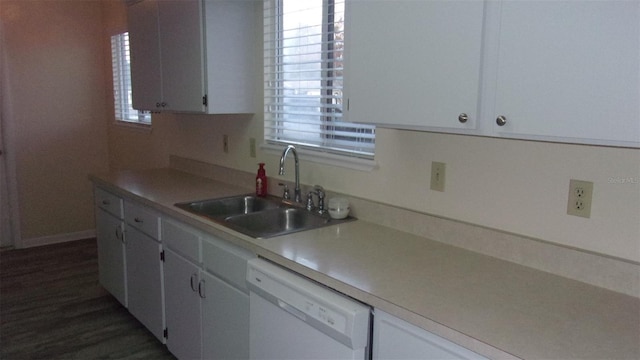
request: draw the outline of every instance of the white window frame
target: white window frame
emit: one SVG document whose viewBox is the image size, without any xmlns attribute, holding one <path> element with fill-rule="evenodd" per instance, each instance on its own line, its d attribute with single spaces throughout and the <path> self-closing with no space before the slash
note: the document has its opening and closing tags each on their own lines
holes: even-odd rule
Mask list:
<svg viewBox="0 0 640 360">
<path fill-rule="evenodd" d="M 132 108 L 131 91 L 131 75 L 129 41 L 128 32 L 125 32 L 111 36 L 112 65 L 113 77 L 114 109 L 115 121 L 119 124 L 138 126 L 148 128 L 151 124 L 151 114 L 147 111 L 140 111 Z"/>
<path fill-rule="evenodd" d="M 344 0 L 321 0 L 323 16 L 322 25 L 322 49 L 312 48 L 315 55 L 322 54 L 322 59 L 315 63 L 321 68 L 312 70 L 311 80 L 307 81 L 301 77 L 297 82 L 301 84 L 293 90 L 290 85 L 295 82 L 284 77 L 291 71 L 284 68 L 292 62 L 285 52 L 283 33 L 288 33 L 283 27 L 283 19 L 282 0 L 264 0 L 264 63 L 265 69 L 264 100 L 264 113 L 265 117 L 263 149 L 281 151 L 288 144 L 295 145 L 302 157 L 314 161 L 346 166 L 350 168 L 368 170 L 374 167 L 375 137 L 375 126 L 342 122 L 342 64 L 344 59 L 333 61 L 333 56 L 342 56 L 343 50 L 332 51 L 330 46 L 342 46 L 340 25 L 343 26 L 344 12 L 339 13 L 340 19 L 334 19 L 328 9 L 336 5 L 344 9 Z M 313 2 L 306 0 L 290 0 L 304 4 Z M 331 37 L 335 25 L 337 30 L 335 41 Z M 301 101 L 307 101 L 311 104 L 304 108 Z M 303 100 L 292 105 L 294 98 Z"/>
</svg>

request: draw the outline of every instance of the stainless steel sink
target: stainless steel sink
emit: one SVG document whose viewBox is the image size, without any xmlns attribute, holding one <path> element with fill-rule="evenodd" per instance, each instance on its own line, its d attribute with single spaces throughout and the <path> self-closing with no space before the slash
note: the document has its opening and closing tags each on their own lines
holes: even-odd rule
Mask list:
<svg viewBox="0 0 640 360">
<path fill-rule="evenodd" d="M 175 204 L 175 206 L 197 215 L 202 216 L 237 231 L 255 238 L 261 239 L 308 230 L 355 220 L 352 216 L 341 220 L 332 219 L 327 215 L 321 215 L 315 212 L 309 211 L 295 204 L 276 197 L 259 198 L 252 195 L 242 195 L 222 198 L 188 202 Z"/>
<path fill-rule="evenodd" d="M 306 230 L 317 228 L 330 224 L 332 220 L 328 217 L 321 216 L 310 212 L 304 209 L 294 208 L 283 208 L 279 209 L 272 209 L 245 215 L 236 216 L 232 216 L 225 219 L 226 226 L 256 238 L 266 238 Z"/>
<path fill-rule="evenodd" d="M 240 195 L 216 199 L 212 199 L 174 204 L 178 207 L 196 214 L 212 218 L 224 218 L 235 215 L 243 214 L 247 214 L 263 210 L 276 208 L 280 206 L 276 201 L 258 197 L 251 195 Z"/>
</svg>

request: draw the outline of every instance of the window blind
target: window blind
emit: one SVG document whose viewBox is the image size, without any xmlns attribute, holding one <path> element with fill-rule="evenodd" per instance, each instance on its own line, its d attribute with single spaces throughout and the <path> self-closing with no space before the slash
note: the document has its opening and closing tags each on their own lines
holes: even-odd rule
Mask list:
<svg viewBox="0 0 640 360">
<path fill-rule="evenodd" d="M 344 50 L 344 0 L 264 0 L 264 73 L 265 139 L 268 143 L 283 144 L 294 144 L 314 150 L 372 159 L 374 154 L 375 142 L 375 126 L 343 122 L 343 72 Z"/>
<path fill-rule="evenodd" d="M 131 84 L 130 65 L 129 36 L 127 32 L 111 36 L 112 63 L 114 92 L 114 103 L 115 119 L 121 121 L 147 124 L 151 124 L 151 115 L 147 112 L 139 111 L 132 108 Z"/>
</svg>

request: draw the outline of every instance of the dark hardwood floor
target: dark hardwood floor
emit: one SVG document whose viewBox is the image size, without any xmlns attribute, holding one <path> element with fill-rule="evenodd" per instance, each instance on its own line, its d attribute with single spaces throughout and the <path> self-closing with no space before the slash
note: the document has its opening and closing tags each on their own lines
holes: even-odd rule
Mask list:
<svg viewBox="0 0 640 360">
<path fill-rule="evenodd" d="M 84 240 L 26 249 L 0 251 L 0 359 L 175 359 L 161 343 L 150 333 L 122 306 L 98 284 L 97 252 L 95 239 Z"/>
</svg>

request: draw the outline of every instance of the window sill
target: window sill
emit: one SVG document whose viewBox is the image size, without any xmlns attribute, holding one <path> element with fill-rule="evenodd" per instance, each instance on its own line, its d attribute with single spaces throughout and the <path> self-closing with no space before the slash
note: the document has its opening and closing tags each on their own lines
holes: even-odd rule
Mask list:
<svg viewBox="0 0 640 360">
<path fill-rule="evenodd" d="M 369 172 L 377 168 L 377 163 L 375 160 L 371 160 L 346 156 L 300 148 L 296 148 L 300 160 L 308 161 L 321 164 L 346 168 L 354 170 Z M 285 147 L 281 145 L 277 145 L 266 143 L 260 144 L 260 147 L 265 153 L 280 156 L 284 150 Z"/>
<path fill-rule="evenodd" d="M 130 129 L 135 131 L 147 133 L 151 133 L 152 129 L 152 128 L 151 124 L 138 123 L 132 122 L 123 121 L 119 120 L 114 120 L 113 124 L 118 127 Z"/>
</svg>

